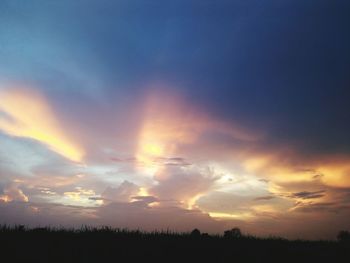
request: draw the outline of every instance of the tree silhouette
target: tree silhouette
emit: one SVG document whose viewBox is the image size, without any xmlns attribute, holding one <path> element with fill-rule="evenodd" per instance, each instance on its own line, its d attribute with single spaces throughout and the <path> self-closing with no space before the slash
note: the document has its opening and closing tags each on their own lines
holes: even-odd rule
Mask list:
<svg viewBox="0 0 350 263">
<path fill-rule="evenodd" d="M 195 229 L 191 232 L 191 236 L 196 237 L 198 237 L 202 234 L 200 232 L 197 228 Z"/>
<path fill-rule="evenodd" d="M 339 232 L 337 236 L 338 241 L 343 242 L 345 242 L 350 243 L 350 232 L 348 231 L 343 230 Z"/>
<path fill-rule="evenodd" d="M 234 229 L 224 231 L 224 237 L 227 238 L 241 238 L 242 236 L 241 230 L 238 228 L 232 228 Z"/>
</svg>

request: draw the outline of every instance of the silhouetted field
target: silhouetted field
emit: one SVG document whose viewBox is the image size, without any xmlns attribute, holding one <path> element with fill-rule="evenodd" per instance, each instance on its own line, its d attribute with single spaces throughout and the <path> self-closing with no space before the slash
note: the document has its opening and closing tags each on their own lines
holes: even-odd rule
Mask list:
<svg viewBox="0 0 350 263">
<path fill-rule="evenodd" d="M 92 228 L 86 227 L 79 229 L 38 228 L 34 229 L 28 229 L 21 226 L 13 227 L 1 226 L 0 231 L 0 262 L 43 262 L 47 263 L 54 262 L 169 262 L 311 262 L 350 262 L 350 247 L 347 242 L 327 241 L 305 241 L 301 240 L 291 241 L 279 238 L 258 238 L 250 236 L 225 236 L 202 234 L 195 231 L 191 233 L 151 232 L 130 231 L 121 229 L 101 228 Z"/>
</svg>

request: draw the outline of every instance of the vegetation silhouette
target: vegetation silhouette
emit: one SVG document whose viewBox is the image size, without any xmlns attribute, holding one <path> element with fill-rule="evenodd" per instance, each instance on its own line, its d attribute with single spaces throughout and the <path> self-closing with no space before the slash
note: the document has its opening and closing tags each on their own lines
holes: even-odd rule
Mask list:
<svg viewBox="0 0 350 263">
<path fill-rule="evenodd" d="M 195 230 L 191 231 L 191 236 L 194 237 L 200 237 L 201 236 L 201 232 L 197 229 L 193 229 Z"/>
<path fill-rule="evenodd" d="M 339 232 L 337 236 L 337 239 L 341 242 L 346 243 L 350 243 L 350 232 L 348 231 L 343 230 Z"/>
<path fill-rule="evenodd" d="M 233 229 L 225 231 L 224 232 L 224 237 L 227 238 L 241 238 L 242 236 L 241 230 L 238 228 L 233 228 Z"/>
<path fill-rule="evenodd" d="M 108 227 L 97 228 L 85 226 L 80 229 L 50 228 L 36 228 L 32 229 L 21 226 L 12 227 L 4 225 L 0 227 L 0 262 L 51 262 L 76 262 L 197 262 L 325 262 L 349 262 L 350 245 L 347 241 L 349 232 L 341 231 L 338 236 L 339 241 L 316 241 L 296 240 L 292 241 L 280 238 L 260 238 L 242 234 L 239 228 L 235 228 L 225 231 L 224 235 L 210 235 L 206 233 L 202 234 L 196 229 L 189 233 L 177 233 L 169 231 L 161 231 L 145 232 L 137 230 L 133 231 Z"/>
</svg>

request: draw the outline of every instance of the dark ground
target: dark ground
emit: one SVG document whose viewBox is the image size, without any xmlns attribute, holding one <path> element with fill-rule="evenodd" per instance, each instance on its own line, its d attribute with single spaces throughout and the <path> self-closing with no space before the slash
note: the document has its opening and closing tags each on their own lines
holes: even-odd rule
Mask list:
<svg viewBox="0 0 350 263">
<path fill-rule="evenodd" d="M 307 262 L 350 262 L 350 248 L 349 243 L 333 241 L 290 241 L 279 238 L 272 238 L 264 239 L 246 236 L 238 237 L 211 236 L 203 234 L 175 233 L 145 233 L 137 231 L 118 230 L 107 228 L 85 228 L 78 230 L 39 228 L 41 229 L 28 229 L 21 227 L 10 228 L 3 225 L 0 229 L 0 262 L 24 262 L 28 263 L 75 262 L 182 262 Z"/>
</svg>

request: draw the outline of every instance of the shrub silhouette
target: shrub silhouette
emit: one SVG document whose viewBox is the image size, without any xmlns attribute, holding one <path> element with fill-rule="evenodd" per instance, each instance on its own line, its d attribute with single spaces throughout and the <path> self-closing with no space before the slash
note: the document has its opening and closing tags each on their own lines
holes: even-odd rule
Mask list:
<svg viewBox="0 0 350 263">
<path fill-rule="evenodd" d="M 225 231 L 224 232 L 224 237 L 227 238 L 241 238 L 243 236 L 240 229 L 238 228 L 233 228 L 233 229 Z"/>
<path fill-rule="evenodd" d="M 350 232 L 348 231 L 343 230 L 339 232 L 337 236 L 338 241 L 343 242 L 350 243 Z"/>
<path fill-rule="evenodd" d="M 202 233 L 202 235 L 201 236 L 205 238 L 209 238 L 211 236 L 207 233 Z"/>
</svg>

